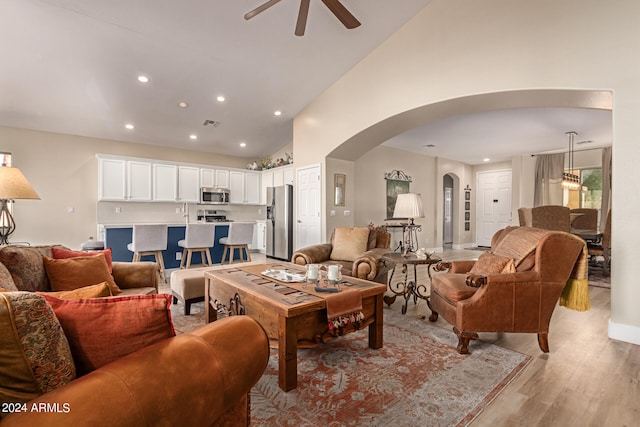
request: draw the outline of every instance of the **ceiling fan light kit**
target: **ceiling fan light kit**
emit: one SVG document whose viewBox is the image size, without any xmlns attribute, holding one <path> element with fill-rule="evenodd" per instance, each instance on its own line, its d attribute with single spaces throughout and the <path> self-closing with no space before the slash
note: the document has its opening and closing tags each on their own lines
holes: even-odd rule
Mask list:
<svg viewBox="0 0 640 427">
<path fill-rule="evenodd" d="M 338 0 L 321 0 L 325 5 L 347 29 L 353 29 L 359 27 L 361 24 L 349 10 Z M 295 36 L 304 36 L 310 5 L 310 0 L 300 0 L 300 7 L 296 24 L 295 31 Z M 245 14 L 243 19 L 249 20 L 282 0 L 269 0 L 256 8 Z"/>
</svg>

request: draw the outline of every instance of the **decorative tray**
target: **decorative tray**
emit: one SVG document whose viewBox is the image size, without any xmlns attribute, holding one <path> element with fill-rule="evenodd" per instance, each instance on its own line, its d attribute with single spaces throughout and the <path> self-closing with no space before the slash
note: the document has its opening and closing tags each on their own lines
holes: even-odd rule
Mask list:
<svg viewBox="0 0 640 427">
<path fill-rule="evenodd" d="M 288 283 L 299 282 L 305 282 L 305 275 L 303 274 L 290 272 L 286 270 L 277 270 L 269 269 L 260 273 L 263 275 L 279 281 Z"/>
</svg>

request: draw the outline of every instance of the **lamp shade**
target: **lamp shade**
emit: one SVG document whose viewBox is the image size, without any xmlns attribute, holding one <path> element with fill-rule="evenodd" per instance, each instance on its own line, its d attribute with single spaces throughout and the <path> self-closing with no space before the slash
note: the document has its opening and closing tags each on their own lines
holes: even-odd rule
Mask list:
<svg viewBox="0 0 640 427">
<path fill-rule="evenodd" d="M 10 167 L 0 167 L 0 199 L 40 199 L 38 195 L 18 168 Z"/>
<path fill-rule="evenodd" d="M 420 194 L 412 193 L 404 193 L 397 196 L 393 217 L 396 218 L 424 218 L 424 213 Z"/>
</svg>

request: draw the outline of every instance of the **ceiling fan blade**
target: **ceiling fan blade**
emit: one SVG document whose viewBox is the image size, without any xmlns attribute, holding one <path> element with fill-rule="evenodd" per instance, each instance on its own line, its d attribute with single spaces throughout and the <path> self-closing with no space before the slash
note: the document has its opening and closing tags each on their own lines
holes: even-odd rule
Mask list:
<svg viewBox="0 0 640 427">
<path fill-rule="evenodd" d="M 245 20 L 248 20 L 252 18 L 270 7 L 278 3 L 281 0 L 270 0 L 265 3 L 245 14 L 244 17 Z"/>
<path fill-rule="evenodd" d="M 295 36 L 303 36 L 305 32 L 306 25 L 310 4 L 310 0 L 301 0 L 299 12 L 296 26 L 295 31 Z"/>
<path fill-rule="evenodd" d="M 342 4 L 339 0 L 322 0 L 323 2 L 331 11 L 342 23 L 347 29 L 352 29 L 357 27 L 361 25 L 361 24 Z"/>
</svg>

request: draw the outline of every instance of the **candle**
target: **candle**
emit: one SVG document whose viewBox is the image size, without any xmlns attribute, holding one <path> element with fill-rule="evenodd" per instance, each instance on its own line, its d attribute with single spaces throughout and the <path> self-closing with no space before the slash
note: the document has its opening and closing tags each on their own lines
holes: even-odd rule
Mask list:
<svg viewBox="0 0 640 427">
<path fill-rule="evenodd" d="M 319 266 L 316 264 L 311 264 L 309 265 L 308 266 L 307 275 L 308 279 L 313 280 L 317 280 L 319 275 Z"/>
<path fill-rule="evenodd" d="M 328 268 L 327 278 L 328 280 L 337 281 L 338 279 L 339 269 L 337 265 L 330 265 Z"/>
</svg>

